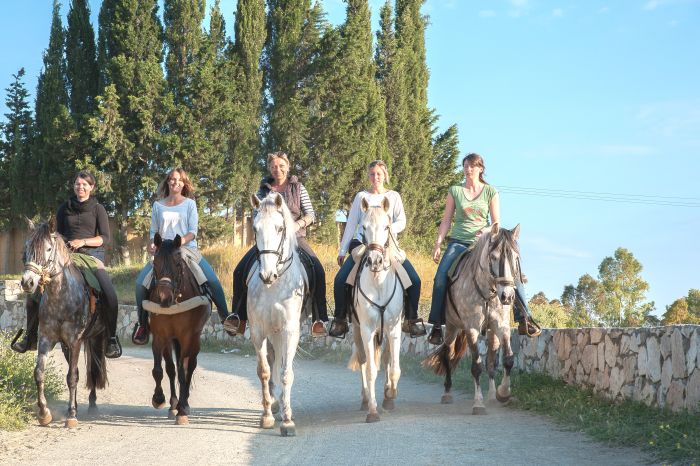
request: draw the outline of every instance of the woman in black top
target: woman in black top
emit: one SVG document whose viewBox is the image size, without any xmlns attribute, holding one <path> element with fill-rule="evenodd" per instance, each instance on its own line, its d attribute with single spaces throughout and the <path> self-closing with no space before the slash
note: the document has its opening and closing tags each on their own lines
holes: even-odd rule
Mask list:
<svg viewBox="0 0 700 466">
<path fill-rule="evenodd" d="M 62 204 L 58 210 L 56 220 L 58 232 L 65 238 L 66 244 L 72 251 L 89 255 L 97 259 L 97 265 L 96 276 L 102 290 L 102 306 L 103 318 L 110 335 L 106 351 L 106 356 L 112 358 L 121 356 L 121 348 L 116 335 L 116 328 L 118 309 L 118 303 L 116 293 L 104 266 L 105 252 L 104 246 L 110 241 L 110 232 L 107 214 L 105 208 L 90 196 L 95 184 L 95 177 L 89 171 L 81 171 L 74 177 L 73 188 L 75 195 Z M 27 333 L 23 339 L 12 344 L 14 350 L 20 352 L 35 348 L 38 334 L 38 304 L 32 297 L 28 297 L 26 302 L 27 314 Z"/>
</svg>

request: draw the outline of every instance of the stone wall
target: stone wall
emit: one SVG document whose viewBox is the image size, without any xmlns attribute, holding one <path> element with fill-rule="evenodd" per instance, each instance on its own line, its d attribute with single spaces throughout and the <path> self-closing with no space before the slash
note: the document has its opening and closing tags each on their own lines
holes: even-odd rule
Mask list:
<svg viewBox="0 0 700 466">
<path fill-rule="evenodd" d="M 567 383 L 590 388 L 596 393 L 614 400 L 626 398 L 643 402 L 649 406 L 666 407 L 674 411 L 685 409 L 692 411 L 700 411 L 700 325 L 678 325 L 665 327 L 645 328 L 611 328 L 545 329 L 537 339 L 513 338 L 518 347 L 516 365 L 523 370 L 544 372 Z"/>
<path fill-rule="evenodd" d="M 544 372 L 567 383 L 590 388 L 599 394 L 613 400 L 626 398 L 641 401 L 651 406 L 667 407 L 675 411 L 684 409 L 700 411 L 700 326 L 682 325 L 677 326 L 650 328 L 613 328 L 545 329 L 539 337 L 532 339 L 520 336 L 514 331 L 512 339 L 516 367 L 529 372 Z M 24 298 L 18 280 L 0 280 L 0 329 L 14 329 L 25 325 Z M 128 341 L 137 318 L 135 306 L 120 305 L 117 329 L 121 341 Z M 352 341 L 350 333 L 343 341 L 333 338 L 310 339 L 308 320 L 302 323 L 301 339 L 317 347 L 350 349 Z M 402 342 L 402 353 L 425 357 L 433 350 L 424 337 L 411 339 L 404 334 Z M 203 340 L 231 341 L 219 321 L 218 316 L 214 311 L 201 336 Z M 482 339 L 479 347 L 481 355 L 485 355 L 485 345 Z M 250 334 L 246 330 L 245 339 Z"/>
</svg>

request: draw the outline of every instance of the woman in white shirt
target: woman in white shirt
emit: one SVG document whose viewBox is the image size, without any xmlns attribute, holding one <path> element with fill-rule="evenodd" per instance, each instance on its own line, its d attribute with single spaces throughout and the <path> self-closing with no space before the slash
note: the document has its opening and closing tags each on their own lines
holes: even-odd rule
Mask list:
<svg viewBox="0 0 700 466">
<path fill-rule="evenodd" d="M 366 199 L 370 206 L 379 206 L 385 196 L 389 201 L 389 209 L 392 219 L 392 232 L 396 235 L 405 229 L 406 223 L 406 217 L 400 193 L 389 189 L 384 186 L 385 182 L 389 182 L 389 176 L 386 164 L 380 160 L 375 160 L 368 165 L 369 188 L 358 193 L 355 197 L 349 213 L 337 260 L 341 267 L 334 280 L 335 316 L 328 335 L 342 339 L 348 330 L 347 311 L 350 304 L 348 287 L 345 282 L 354 265 L 354 261 L 350 253 L 346 259 L 347 252 L 351 253 L 354 248 L 362 244 L 363 233 L 360 221 L 362 213 L 360 207 L 362 199 Z M 425 335 L 425 328 L 418 324 L 417 312 L 421 286 L 420 278 L 411 263 L 407 259 L 403 261 L 403 266 L 410 278 L 412 285 L 406 291 L 408 296 L 405 300 L 405 319 L 402 328 L 404 332 L 409 333 L 413 336 Z"/>
<path fill-rule="evenodd" d="M 164 240 L 173 240 L 176 235 L 180 235 L 183 247 L 197 252 L 198 213 L 196 203 L 191 197 L 195 191 L 186 172 L 181 168 L 177 168 L 170 171 L 158 189 L 159 200 L 154 203 L 151 217 L 150 240 L 148 251 L 152 256 L 155 252 L 156 248 L 153 242 L 155 234 L 159 233 Z M 149 261 L 140 273 L 136 281 L 136 301 L 139 318 L 132 340 L 135 344 L 142 345 L 147 343 L 149 338 L 148 319 L 147 313 L 143 309 L 142 304 L 147 292 L 143 285 L 143 281 L 152 269 L 152 261 Z M 207 280 L 207 285 L 222 322 L 229 316 L 224 291 L 213 269 L 201 254 L 199 264 Z"/>
</svg>

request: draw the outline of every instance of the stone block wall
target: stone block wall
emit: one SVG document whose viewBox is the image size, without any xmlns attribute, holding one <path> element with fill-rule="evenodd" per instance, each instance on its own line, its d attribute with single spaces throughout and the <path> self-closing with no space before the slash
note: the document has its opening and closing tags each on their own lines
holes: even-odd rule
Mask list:
<svg viewBox="0 0 700 466">
<path fill-rule="evenodd" d="M 687 410 L 700 411 L 700 325 L 677 325 L 664 327 L 646 328 L 593 328 L 571 329 L 545 329 L 537 339 L 514 337 L 513 342 L 517 347 L 516 366 L 526 371 L 544 372 L 569 384 L 591 388 L 594 392 L 613 400 L 628 399 L 640 401 L 651 406 L 666 407 L 674 411 Z"/>
</svg>

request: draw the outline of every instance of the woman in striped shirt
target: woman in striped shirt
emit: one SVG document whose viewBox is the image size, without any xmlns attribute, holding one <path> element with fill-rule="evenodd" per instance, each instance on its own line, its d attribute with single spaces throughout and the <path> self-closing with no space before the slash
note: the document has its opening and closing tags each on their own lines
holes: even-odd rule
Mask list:
<svg viewBox="0 0 700 466">
<path fill-rule="evenodd" d="M 263 178 L 257 195 L 261 200 L 271 192 L 277 192 L 282 196 L 294 219 L 298 246 L 313 263 L 314 274 L 313 285 L 313 303 L 312 307 L 313 321 L 311 335 L 319 338 L 327 335 L 324 323 L 328 321 L 327 312 L 325 270 L 306 240 L 306 227 L 314 222 L 315 214 L 307 191 L 295 176 L 288 177 L 290 163 L 287 154 L 282 151 L 268 154 L 267 166 L 271 176 Z M 238 326 L 238 333 L 244 333 L 247 317 L 247 310 L 246 306 L 247 294 L 246 279 L 249 271 L 258 253 L 257 245 L 253 246 L 239 262 L 234 271 L 234 293 L 232 305 L 233 315 L 232 319 L 240 319 Z"/>
</svg>

